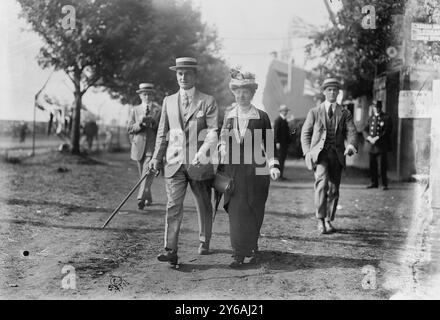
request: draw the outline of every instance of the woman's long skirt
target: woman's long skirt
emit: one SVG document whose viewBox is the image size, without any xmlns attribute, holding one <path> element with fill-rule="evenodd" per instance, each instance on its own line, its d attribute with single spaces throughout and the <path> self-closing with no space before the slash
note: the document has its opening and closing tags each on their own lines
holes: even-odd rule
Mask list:
<svg viewBox="0 0 440 320">
<path fill-rule="evenodd" d="M 233 256 L 243 256 L 248 257 L 252 255 L 253 251 L 258 248 L 258 240 L 264 217 L 265 205 L 268 195 L 270 179 L 268 175 L 260 175 L 258 176 L 254 174 L 254 169 L 250 168 L 245 165 L 236 165 L 234 175 L 234 180 L 235 186 L 233 194 L 225 199 L 225 209 L 229 215 L 229 223 L 231 246 L 233 250 Z"/>
</svg>

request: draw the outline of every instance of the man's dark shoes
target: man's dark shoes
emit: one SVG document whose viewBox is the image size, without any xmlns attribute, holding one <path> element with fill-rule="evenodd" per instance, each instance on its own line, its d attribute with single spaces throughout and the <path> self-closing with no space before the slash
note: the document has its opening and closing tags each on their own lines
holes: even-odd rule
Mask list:
<svg viewBox="0 0 440 320">
<path fill-rule="evenodd" d="M 371 184 L 366 187 L 368 189 L 374 188 L 378 188 L 378 185 L 374 184 Z"/>
<path fill-rule="evenodd" d="M 242 256 L 235 256 L 233 261 L 229 266 L 232 268 L 237 268 L 241 267 L 244 263 L 244 257 Z"/>
<path fill-rule="evenodd" d="M 326 221 L 326 225 L 325 225 L 327 233 L 332 233 L 336 232 L 336 230 L 333 226 L 330 221 Z"/>
<path fill-rule="evenodd" d="M 200 243 L 198 250 L 198 254 L 201 255 L 208 255 L 210 253 L 209 249 L 209 245 L 208 245 L 204 243 Z"/>
<path fill-rule="evenodd" d="M 388 186 L 383 186 L 383 190 L 389 190 Z"/>
<path fill-rule="evenodd" d="M 143 210 L 145 206 L 145 202 L 142 200 L 138 200 L 138 208 L 139 210 Z"/>
<path fill-rule="evenodd" d="M 318 234 L 327 234 L 326 226 L 325 225 L 323 221 L 321 220 L 319 220 L 318 223 Z"/>
<path fill-rule="evenodd" d="M 166 250 L 165 252 L 158 255 L 157 258 L 159 261 L 164 262 L 168 262 L 173 265 L 175 265 L 178 263 L 178 259 L 177 252 L 175 251 L 170 250 Z"/>
</svg>

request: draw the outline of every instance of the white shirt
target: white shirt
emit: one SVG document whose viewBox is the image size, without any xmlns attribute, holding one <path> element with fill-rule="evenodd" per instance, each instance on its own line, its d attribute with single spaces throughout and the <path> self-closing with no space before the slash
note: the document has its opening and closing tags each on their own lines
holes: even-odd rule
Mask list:
<svg viewBox="0 0 440 320">
<path fill-rule="evenodd" d="M 335 111 L 336 103 L 330 103 L 330 102 L 326 100 L 324 103 L 325 108 L 327 115 L 330 107 L 331 106 L 334 114 Z"/>
<path fill-rule="evenodd" d="M 142 103 L 142 106 L 144 110 L 144 113 L 147 114 L 147 110 L 150 111 L 151 111 L 152 107 L 152 102 L 148 103 L 149 104 L 145 103 Z"/>
<path fill-rule="evenodd" d="M 286 120 L 286 117 L 282 114 L 281 113 L 279 114 L 282 119 L 285 120 Z"/>
<path fill-rule="evenodd" d="M 193 86 L 191 89 L 185 90 L 181 88 L 180 89 L 179 91 L 181 99 L 183 97 L 184 93 L 186 94 L 188 98 L 189 103 L 190 105 L 192 101 L 194 96 L 195 91 L 195 87 Z"/>
</svg>

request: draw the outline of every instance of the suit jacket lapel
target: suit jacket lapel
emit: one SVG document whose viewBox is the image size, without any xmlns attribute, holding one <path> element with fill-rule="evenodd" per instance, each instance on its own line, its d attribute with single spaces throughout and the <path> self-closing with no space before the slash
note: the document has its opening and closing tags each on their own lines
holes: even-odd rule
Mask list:
<svg viewBox="0 0 440 320">
<path fill-rule="evenodd" d="M 173 117 L 177 117 L 177 119 L 174 119 L 173 123 L 177 121 L 180 125 L 182 130 L 183 127 L 182 120 L 181 114 L 180 116 L 179 97 L 179 92 L 177 92 L 177 93 L 168 97 L 169 101 L 169 106 L 170 110 L 168 112 L 168 116 L 169 118 Z"/>
<path fill-rule="evenodd" d="M 194 113 L 198 108 L 199 104 L 199 92 L 196 90 L 195 90 L 193 98 L 191 102 L 190 108 L 188 112 L 187 113 L 185 120 L 185 125 Z"/>
<path fill-rule="evenodd" d="M 321 122 L 322 123 L 323 123 L 325 129 L 327 129 L 326 123 L 326 119 L 325 108 L 324 103 L 322 103 L 319 109 L 318 115 Z"/>
<path fill-rule="evenodd" d="M 335 122 L 336 120 L 335 132 L 337 132 L 339 123 L 342 117 L 342 113 L 341 106 L 337 104 L 335 108 L 335 117 L 336 115 Z"/>
</svg>

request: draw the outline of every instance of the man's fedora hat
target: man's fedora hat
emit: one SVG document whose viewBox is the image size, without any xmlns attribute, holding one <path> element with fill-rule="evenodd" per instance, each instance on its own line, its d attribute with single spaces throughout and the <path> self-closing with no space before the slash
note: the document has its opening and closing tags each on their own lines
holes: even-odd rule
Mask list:
<svg viewBox="0 0 440 320">
<path fill-rule="evenodd" d="M 147 92 L 155 92 L 154 85 L 151 83 L 141 83 L 139 84 L 139 88 L 136 92 L 136 93 Z"/>
<path fill-rule="evenodd" d="M 324 80 L 321 86 L 321 89 L 324 90 L 328 87 L 330 86 L 334 86 L 338 88 L 339 89 L 341 89 L 342 86 L 339 80 L 335 78 L 328 78 Z"/>
<path fill-rule="evenodd" d="M 176 58 L 176 65 L 174 66 L 169 67 L 169 69 L 176 71 L 179 68 L 187 68 L 198 69 L 199 65 L 198 67 L 197 61 L 195 58 L 189 57 L 179 57 L 181 58 Z"/>
</svg>

